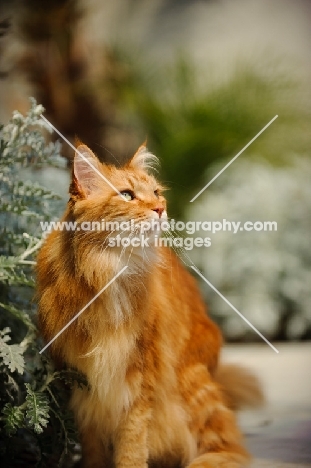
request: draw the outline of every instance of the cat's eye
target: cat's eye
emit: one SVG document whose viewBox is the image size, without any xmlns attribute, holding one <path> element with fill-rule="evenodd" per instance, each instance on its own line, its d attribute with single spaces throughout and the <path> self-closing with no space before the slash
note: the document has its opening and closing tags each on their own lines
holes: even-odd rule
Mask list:
<svg viewBox="0 0 311 468">
<path fill-rule="evenodd" d="M 157 188 L 154 192 L 155 196 L 158 197 L 159 197 L 159 191 Z"/>
<path fill-rule="evenodd" d="M 125 190 L 120 192 L 123 197 L 128 201 L 130 201 L 134 199 L 135 197 L 133 192 L 129 190 Z"/>
</svg>

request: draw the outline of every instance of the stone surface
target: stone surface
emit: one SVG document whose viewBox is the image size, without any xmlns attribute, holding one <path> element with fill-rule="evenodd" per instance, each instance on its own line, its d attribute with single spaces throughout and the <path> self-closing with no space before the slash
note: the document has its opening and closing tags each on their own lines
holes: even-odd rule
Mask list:
<svg viewBox="0 0 311 468">
<path fill-rule="evenodd" d="M 295 468 L 311 467 L 311 343 L 291 344 L 274 344 L 279 351 L 278 355 L 264 343 L 260 345 L 228 346 L 224 349 L 223 360 L 227 362 L 235 362 L 252 369 L 260 378 L 266 393 L 267 403 L 265 407 L 256 411 L 244 411 L 239 414 L 239 421 L 245 435 L 248 448 L 254 457 L 252 468 L 270 467 Z"/>
</svg>

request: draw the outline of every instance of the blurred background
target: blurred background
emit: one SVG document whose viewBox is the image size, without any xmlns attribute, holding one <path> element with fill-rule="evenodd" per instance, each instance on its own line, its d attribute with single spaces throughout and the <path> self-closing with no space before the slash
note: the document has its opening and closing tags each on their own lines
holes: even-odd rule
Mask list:
<svg viewBox="0 0 311 468">
<path fill-rule="evenodd" d="M 103 161 L 122 165 L 147 138 L 148 148 L 161 159 L 160 177 L 168 187 L 169 217 L 185 221 L 275 221 L 278 227 L 276 232 L 196 232 L 194 236 L 211 237 L 211 246 L 188 250 L 177 249 L 182 261 L 188 266 L 194 263 L 208 280 L 279 350 L 278 355 L 202 280 L 201 287 L 211 315 L 220 325 L 228 344 L 224 349 L 224 360 L 246 364 L 259 376 L 267 397 L 267 407 L 258 413 L 239 415 L 248 446 L 255 459 L 253 468 L 310 466 L 311 411 L 310 407 L 311 271 L 311 161 L 310 157 L 311 129 L 311 2 L 307 0 L 32 0 L 0 0 L 0 409 L 0 465 L 8 467 L 71 467 L 81 454 L 72 416 L 68 412 L 68 386 L 82 381 L 71 369 L 57 372 L 47 354 L 39 352 L 43 345 L 36 324 L 34 265 L 42 234 L 38 222 L 59 218 L 67 201 L 73 150 L 48 129 L 40 117 L 41 103 L 50 122 L 74 144 L 76 136 L 89 146 Z M 193 198 L 276 114 L 277 119 L 191 204 Z M 173 236 L 189 236 L 184 232 L 176 231 Z"/>
<path fill-rule="evenodd" d="M 278 232 L 224 232 L 211 235 L 212 244 L 186 253 L 212 284 L 270 340 L 299 340 L 311 338 L 311 258 L 310 231 L 311 225 L 310 94 L 311 68 L 310 48 L 311 36 L 311 3 L 307 0 L 116 0 L 51 0 L 1 1 L 0 7 L 0 123 L 7 124 L 15 108 L 24 114 L 29 108 L 29 97 L 34 96 L 46 109 L 45 116 L 74 144 L 75 136 L 84 142 L 104 161 L 123 163 L 147 137 L 149 149 L 161 159 L 161 178 L 168 186 L 169 216 L 177 219 L 190 220 L 277 221 Z M 228 341 L 257 341 L 261 339 L 203 282 L 202 287 L 211 314 L 221 325 Z M 37 181 L 54 190 L 66 202 L 72 150 L 65 142 L 62 146 L 63 167 L 34 169 L 30 165 L 22 168 L 22 177 Z M 278 118 L 193 204 L 190 199 L 277 114 Z"/>
</svg>

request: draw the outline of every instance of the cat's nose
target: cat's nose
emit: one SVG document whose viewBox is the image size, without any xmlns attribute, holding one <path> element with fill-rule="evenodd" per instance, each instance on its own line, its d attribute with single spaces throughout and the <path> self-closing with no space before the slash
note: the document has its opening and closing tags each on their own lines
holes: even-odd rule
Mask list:
<svg viewBox="0 0 311 468">
<path fill-rule="evenodd" d="M 152 210 L 155 211 L 158 215 L 160 219 L 164 210 L 164 208 L 162 207 L 157 207 Z"/>
</svg>

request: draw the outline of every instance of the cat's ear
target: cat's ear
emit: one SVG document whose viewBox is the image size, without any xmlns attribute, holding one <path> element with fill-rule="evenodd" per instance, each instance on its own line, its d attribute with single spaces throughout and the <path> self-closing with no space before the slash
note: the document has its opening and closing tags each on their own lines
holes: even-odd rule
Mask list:
<svg viewBox="0 0 311 468">
<path fill-rule="evenodd" d="M 159 165 L 159 161 L 156 156 L 149 152 L 145 145 L 146 144 L 144 144 L 139 147 L 137 151 L 131 159 L 127 164 L 127 167 L 135 169 L 142 169 L 146 171 L 147 173 L 150 169 L 154 169 Z"/>
<path fill-rule="evenodd" d="M 101 176 L 101 164 L 97 158 L 91 150 L 87 146 L 82 144 L 77 147 L 76 152 L 74 157 L 73 170 L 73 185 L 75 185 L 75 189 L 82 195 L 86 195 L 87 196 L 93 192 L 98 188 L 100 182 Z"/>
</svg>

